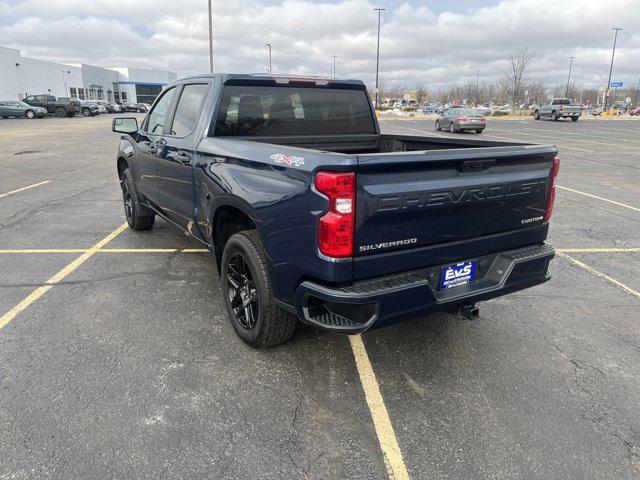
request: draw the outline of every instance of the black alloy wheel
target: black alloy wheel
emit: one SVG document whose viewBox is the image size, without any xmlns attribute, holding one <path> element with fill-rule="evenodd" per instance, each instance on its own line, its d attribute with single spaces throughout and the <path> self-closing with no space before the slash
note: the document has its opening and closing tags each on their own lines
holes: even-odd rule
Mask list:
<svg viewBox="0 0 640 480">
<path fill-rule="evenodd" d="M 229 261 L 226 279 L 229 299 L 233 313 L 238 324 L 247 331 L 251 330 L 255 327 L 260 312 L 259 297 L 255 282 L 249 266 L 241 252 L 236 252 Z"/>
<path fill-rule="evenodd" d="M 123 200 L 124 208 L 127 221 L 130 225 L 134 222 L 133 213 L 133 203 L 132 196 L 129 183 L 125 179 L 121 183 L 122 188 Z"/>
</svg>

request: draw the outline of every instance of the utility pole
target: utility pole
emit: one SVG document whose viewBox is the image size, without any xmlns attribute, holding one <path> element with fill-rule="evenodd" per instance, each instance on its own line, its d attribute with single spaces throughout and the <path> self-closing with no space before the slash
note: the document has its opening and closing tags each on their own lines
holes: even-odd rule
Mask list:
<svg viewBox="0 0 640 480">
<path fill-rule="evenodd" d="M 618 31 L 623 29 L 619 27 L 614 27 L 612 28 L 615 32 L 613 48 L 609 74 L 607 86 L 605 93 L 605 105 L 604 110 L 606 113 L 608 106 L 609 96 L 609 92 L 611 80 L 612 71 L 614 60 L 617 37 Z"/>
<path fill-rule="evenodd" d="M 374 11 L 378 11 L 378 18 L 377 41 L 377 45 L 376 68 L 375 93 L 375 100 L 374 107 L 378 107 L 379 81 L 379 66 L 380 44 L 380 36 L 381 16 L 381 12 L 387 10 L 384 8 L 374 8 Z"/>
<path fill-rule="evenodd" d="M 569 57 L 570 59 L 570 65 L 568 77 L 566 87 L 565 98 L 568 98 L 569 88 L 570 81 L 572 68 L 572 64 L 575 57 L 571 56 L 573 57 Z"/>
<path fill-rule="evenodd" d="M 475 98 L 475 105 L 477 108 L 479 97 L 479 69 L 477 69 L 476 81 Z"/>
<path fill-rule="evenodd" d="M 213 73 L 213 42 L 212 33 L 213 35 L 212 28 L 212 0 L 208 0 L 208 16 L 209 38 L 209 47 L 210 73 Z"/>
<path fill-rule="evenodd" d="M 336 60 L 337 56 L 335 55 L 332 56 L 333 60 L 333 78 L 336 78 Z"/>
<path fill-rule="evenodd" d="M 269 66 L 269 74 L 272 74 L 272 46 L 270 43 L 266 43 L 266 45 L 268 48 Z"/>
</svg>

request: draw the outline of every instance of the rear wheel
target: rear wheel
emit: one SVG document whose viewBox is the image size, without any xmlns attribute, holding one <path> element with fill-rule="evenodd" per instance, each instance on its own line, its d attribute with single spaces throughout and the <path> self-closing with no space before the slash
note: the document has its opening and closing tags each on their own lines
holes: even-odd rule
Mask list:
<svg viewBox="0 0 640 480">
<path fill-rule="evenodd" d="M 559 118 L 558 114 L 554 111 L 553 111 L 551 115 L 551 117 L 553 121 L 557 121 Z"/>
<path fill-rule="evenodd" d="M 452 133 L 455 133 L 456 131 L 456 130 L 455 126 L 453 122 L 452 121 L 449 127 L 449 131 Z"/>
<path fill-rule="evenodd" d="M 123 201 L 125 213 L 128 225 L 134 230 L 151 230 L 155 220 L 155 215 L 145 215 L 139 203 L 135 190 L 135 186 L 131 177 L 129 169 L 126 169 L 122 175 L 121 185 L 123 196 Z"/>
<path fill-rule="evenodd" d="M 89 108 L 85 107 L 86 108 L 82 108 L 82 112 L 83 116 L 87 117 L 91 115 L 91 110 Z"/>
<path fill-rule="evenodd" d="M 534 113 L 534 120 L 540 120 L 540 115 L 537 109 Z"/>
<path fill-rule="evenodd" d="M 483 129 L 477 129 L 475 131 L 477 134 L 481 134 L 483 131 Z"/>
<path fill-rule="evenodd" d="M 573 122 L 577 122 L 579 118 L 580 117 L 572 117 L 571 120 Z"/>
<path fill-rule="evenodd" d="M 67 114 L 67 112 L 65 108 L 61 107 L 57 107 L 55 111 L 56 116 L 62 118 L 66 116 Z"/>
<path fill-rule="evenodd" d="M 25 113 L 25 117 L 29 119 L 33 119 L 35 116 L 35 114 L 33 110 L 27 110 Z"/>
<path fill-rule="evenodd" d="M 298 320 L 294 314 L 283 309 L 275 301 L 267 267 L 266 255 L 256 230 L 247 230 L 235 234 L 228 239 L 223 252 L 221 269 L 223 296 L 229 319 L 239 337 L 253 348 L 266 348 L 285 342 L 293 335 Z"/>
<path fill-rule="evenodd" d="M 435 127 L 437 131 L 441 131 L 442 129 L 439 123 L 439 120 L 436 120 L 435 125 Z"/>
</svg>

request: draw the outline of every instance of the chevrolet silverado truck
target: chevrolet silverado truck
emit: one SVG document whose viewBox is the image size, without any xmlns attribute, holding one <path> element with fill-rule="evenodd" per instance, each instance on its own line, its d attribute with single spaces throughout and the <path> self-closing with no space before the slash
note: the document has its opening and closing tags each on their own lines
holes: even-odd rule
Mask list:
<svg viewBox="0 0 640 480">
<path fill-rule="evenodd" d="M 556 98 L 551 100 L 546 104 L 535 108 L 534 113 L 534 119 L 538 120 L 544 117 L 548 117 L 555 121 L 556 121 L 560 118 L 570 118 L 573 122 L 577 122 L 582 112 L 582 107 L 579 105 L 571 104 L 570 100 L 562 98 Z"/>
<path fill-rule="evenodd" d="M 289 340 L 298 321 L 328 330 L 349 333 L 360 332 L 441 311 L 452 311 L 474 319 L 479 313 L 475 303 L 543 283 L 549 279 L 548 266 L 555 250 L 545 243 L 555 195 L 555 180 L 559 166 L 555 146 L 381 133 L 366 87 L 362 81 L 261 75 L 223 74 L 185 78 L 165 87 L 140 125 L 135 118 L 114 118 L 112 130 L 120 134 L 117 164 L 127 222 L 133 230 L 150 230 L 157 215 L 204 244 L 212 252 L 221 280 L 221 289 L 229 320 L 242 340 L 254 347 L 267 347 Z"/>
<path fill-rule="evenodd" d="M 81 112 L 81 105 L 79 101 L 65 97 L 58 99 L 52 95 L 45 94 L 43 95 L 31 95 L 25 98 L 24 102 L 32 106 L 45 108 L 49 114 L 54 114 L 59 117 L 72 117 Z"/>
</svg>

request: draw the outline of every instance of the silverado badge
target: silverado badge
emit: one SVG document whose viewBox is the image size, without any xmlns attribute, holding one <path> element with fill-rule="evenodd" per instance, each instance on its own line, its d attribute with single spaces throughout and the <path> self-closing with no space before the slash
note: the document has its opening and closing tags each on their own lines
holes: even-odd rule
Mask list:
<svg viewBox="0 0 640 480">
<path fill-rule="evenodd" d="M 285 164 L 289 166 L 299 167 L 305 163 L 303 157 L 299 157 L 295 156 L 281 154 L 277 153 L 270 156 L 270 159 L 277 163 Z"/>
</svg>

